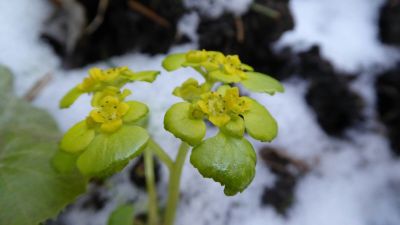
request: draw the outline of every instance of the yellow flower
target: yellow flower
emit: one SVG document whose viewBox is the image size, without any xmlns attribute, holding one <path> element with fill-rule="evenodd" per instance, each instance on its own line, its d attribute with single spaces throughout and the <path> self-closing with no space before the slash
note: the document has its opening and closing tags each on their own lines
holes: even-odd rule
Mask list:
<svg viewBox="0 0 400 225">
<path fill-rule="evenodd" d="M 101 124 L 100 129 L 104 132 L 113 132 L 120 128 L 123 122 L 122 117 L 127 113 L 129 109 L 129 105 L 127 103 L 123 102 L 116 96 L 107 95 L 99 101 L 99 105 L 95 109 L 90 112 L 90 117 L 93 121 Z"/>
<path fill-rule="evenodd" d="M 230 116 L 227 113 L 225 105 L 223 101 L 223 98 L 221 94 L 216 92 L 210 92 L 206 93 L 201 96 L 201 100 L 198 101 L 197 104 L 204 114 L 206 114 L 208 118 L 208 120 L 218 127 L 225 125 L 230 120 Z"/>
<path fill-rule="evenodd" d="M 251 102 L 244 98 L 239 96 L 239 90 L 237 87 L 229 88 L 225 87 L 221 88 L 216 92 L 208 92 L 201 95 L 201 99 L 195 103 L 195 104 L 208 119 L 210 122 L 219 127 L 223 126 L 229 122 L 232 118 L 236 118 L 240 115 L 248 111 L 250 107 Z"/>
<path fill-rule="evenodd" d="M 223 97 L 227 110 L 235 114 L 242 114 L 246 112 L 250 109 L 251 103 L 248 99 L 239 96 L 239 90 L 237 87 L 233 87 L 226 90 L 224 97 Z"/>
<path fill-rule="evenodd" d="M 208 89 L 207 84 L 199 85 L 198 81 L 194 78 L 190 78 L 184 82 L 181 86 L 175 88 L 173 92 L 174 95 L 180 97 L 185 100 L 191 102 L 197 101 L 200 98 L 201 94 L 205 93 Z"/>
<path fill-rule="evenodd" d="M 98 106 L 101 99 L 102 99 L 106 96 L 108 96 L 108 95 L 117 97 L 120 101 L 122 101 L 133 92 L 129 91 L 131 90 L 125 89 L 121 92 L 120 89 L 117 88 L 113 86 L 107 86 L 101 91 L 95 92 L 94 94 L 91 102 L 92 106 Z"/>
<path fill-rule="evenodd" d="M 123 79 L 123 74 L 130 70 L 126 67 L 122 67 L 112 68 L 104 70 L 94 67 L 89 70 L 89 76 L 85 78 L 84 78 L 83 82 L 78 85 L 78 87 L 81 91 L 86 92 L 90 92 L 95 91 L 105 85 L 116 85 L 118 86 L 121 79 Z"/>
<path fill-rule="evenodd" d="M 208 52 L 204 50 L 191 50 L 187 52 L 186 57 L 186 61 L 190 63 L 201 63 L 207 60 L 208 58 Z"/>
<path fill-rule="evenodd" d="M 247 79 L 247 76 L 242 67 L 242 64 L 238 56 L 239 55 L 228 55 L 224 64 L 223 65 L 223 71 L 228 74 L 234 76 L 238 76 L 240 79 L 241 80 Z"/>
</svg>

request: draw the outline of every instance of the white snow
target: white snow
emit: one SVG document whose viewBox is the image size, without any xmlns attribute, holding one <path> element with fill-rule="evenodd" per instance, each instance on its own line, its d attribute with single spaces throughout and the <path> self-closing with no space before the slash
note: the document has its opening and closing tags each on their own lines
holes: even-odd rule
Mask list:
<svg viewBox="0 0 400 225">
<path fill-rule="evenodd" d="M 221 186 L 209 179 L 205 179 L 187 162 L 184 169 L 182 183 L 182 197 L 176 225 L 226 225 L 285 225 L 396 225 L 400 224 L 399 210 L 400 206 L 400 163 L 392 158 L 387 141 L 382 134 L 373 109 L 375 100 L 372 80 L 374 76 L 370 69 L 374 67 L 387 67 L 400 55 L 396 49 L 383 45 L 377 41 L 376 19 L 381 0 L 292 0 L 290 6 L 295 18 L 296 28 L 286 33 L 279 42 L 278 46 L 288 45 L 300 51 L 315 43 L 320 45 L 324 56 L 333 62 L 337 69 L 351 71 L 363 70 L 363 74 L 353 83 L 352 88 L 363 96 L 366 103 L 366 127 L 349 129 L 346 139 L 337 139 L 327 136 L 317 124 L 314 114 L 305 103 L 304 94 L 307 83 L 299 80 L 289 80 L 284 83 L 287 92 L 272 97 L 262 94 L 252 95 L 269 109 L 279 123 L 279 136 L 269 145 L 282 149 L 287 153 L 308 163 L 313 170 L 300 180 L 296 189 L 296 201 L 286 218 L 279 215 L 269 206 L 261 207 L 260 198 L 264 187 L 273 185 L 275 177 L 259 160 L 256 177 L 246 191 L 234 197 L 226 197 Z M 84 117 L 90 110 L 88 96 L 82 96 L 69 110 L 58 110 L 58 100 L 85 76 L 87 69 L 93 66 L 107 67 L 103 61 L 78 70 L 65 71 L 60 68 L 59 60 L 48 46 L 39 41 L 41 26 L 51 9 L 45 0 L 30 1 L 24 0 L 4 1 L 0 3 L 0 63 L 10 67 L 15 74 L 17 95 L 23 95 L 35 81 L 48 72 L 54 74 L 54 79 L 40 94 L 33 104 L 49 111 L 55 118 L 63 131 Z M 179 99 L 170 95 L 172 89 L 190 76 L 201 77 L 188 68 L 171 73 L 163 72 L 153 84 L 135 83 L 127 86 L 134 91 L 130 98 L 146 102 L 151 110 L 149 130 L 153 136 L 173 157 L 180 142 L 163 129 L 162 118 L 168 107 Z M 138 211 L 145 210 L 145 195 L 129 184 L 126 171 L 109 180 L 105 188 L 112 200 L 104 209 L 97 213 L 76 208 L 63 215 L 69 225 L 105 225 L 110 210 L 125 199 L 132 201 L 137 198 Z M 134 70 L 161 69 L 160 63 L 164 55 L 151 57 L 142 54 L 131 53 L 110 59 L 114 64 L 128 66 Z M 187 0 L 186 3 L 204 10 L 212 4 L 216 15 L 222 10 L 232 10 L 239 13 L 247 7 L 250 0 L 231 0 L 201 1 Z M 197 20 L 195 15 L 190 15 L 180 25 L 185 32 L 193 35 L 194 28 L 189 25 Z M 166 193 L 166 172 L 164 167 L 163 181 L 158 188 L 164 202 Z M 172 52 L 185 51 L 197 45 L 193 44 L 174 48 Z M 255 147 L 260 147 L 264 144 L 253 141 Z"/>
</svg>

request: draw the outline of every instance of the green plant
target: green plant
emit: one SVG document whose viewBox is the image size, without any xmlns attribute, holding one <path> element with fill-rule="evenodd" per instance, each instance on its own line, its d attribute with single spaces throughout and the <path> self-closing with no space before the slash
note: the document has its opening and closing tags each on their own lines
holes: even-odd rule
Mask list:
<svg viewBox="0 0 400 225">
<path fill-rule="evenodd" d="M 157 197 L 152 170 L 154 154 L 168 167 L 170 173 L 167 202 L 163 224 L 170 225 L 174 223 L 176 209 L 179 199 L 180 178 L 186 157 L 191 146 L 190 162 L 205 178 L 211 178 L 224 186 L 224 193 L 229 196 L 243 191 L 251 182 L 255 174 L 256 154 L 251 143 L 245 138 L 245 133 L 259 141 L 272 141 L 277 134 L 277 124 L 266 108 L 250 97 L 240 96 L 239 88 L 232 85 L 239 83 L 251 92 L 263 92 L 272 95 L 277 92 L 283 92 L 283 86 L 276 80 L 264 74 L 254 72 L 252 67 L 242 63 L 237 55 L 226 56 L 219 52 L 200 50 L 194 50 L 186 53 L 172 54 L 163 59 L 163 67 L 169 72 L 184 67 L 191 67 L 204 77 L 203 84 L 191 77 L 172 92 L 184 101 L 172 105 L 167 111 L 164 118 L 164 128 L 182 141 L 174 161 L 150 136 L 145 128 L 146 118 L 149 111 L 146 105 L 137 101 L 126 101 L 125 99 L 131 92 L 123 87 L 126 83 L 138 81 L 153 82 L 159 73 L 158 71 L 133 72 L 125 67 L 103 70 L 96 68 L 90 69 L 88 77 L 65 95 L 60 104 L 62 108 L 69 107 L 83 92 L 92 94 L 91 104 L 93 109 L 87 117 L 67 131 L 60 143 L 60 151 L 54 159 L 54 165 L 61 171 L 72 171 L 76 168 L 87 178 L 108 176 L 120 170 L 133 158 L 143 153 L 145 161 L 147 187 L 149 196 L 149 224 L 154 225 L 159 223 Z M 205 138 L 207 127 L 205 121 L 208 121 L 220 130 L 214 137 Z"/>
</svg>

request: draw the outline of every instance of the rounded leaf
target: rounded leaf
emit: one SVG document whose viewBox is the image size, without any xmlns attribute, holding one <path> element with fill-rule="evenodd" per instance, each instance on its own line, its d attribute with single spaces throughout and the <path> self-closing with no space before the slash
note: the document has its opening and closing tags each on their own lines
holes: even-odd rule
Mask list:
<svg viewBox="0 0 400 225">
<path fill-rule="evenodd" d="M 93 141 L 79 157 L 77 161 L 77 165 L 82 174 L 89 176 L 104 176 L 109 175 L 123 168 L 129 161 L 131 159 L 140 154 L 144 148 L 149 138 L 149 136 L 146 130 L 137 126 L 132 126 L 124 125 L 117 132 L 110 134 L 100 134 L 95 137 Z"/>
<path fill-rule="evenodd" d="M 274 139 L 277 135 L 278 127 L 277 123 L 266 108 L 251 98 L 245 97 L 247 100 L 251 101 L 250 110 L 243 114 L 245 125 L 246 130 L 249 135 L 255 139 L 262 141 L 270 141 Z"/>
<path fill-rule="evenodd" d="M 57 171 L 61 173 L 64 173 L 73 172 L 75 168 L 76 170 L 76 161 L 78 156 L 77 155 L 68 153 L 64 151 L 57 151 L 52 160 L 52 164 Z"/>
<path fill-rule="evenodd" d="M 150 82 L 150 83 L 154 81 L 160 73 L 160 71 L 140 71 L 142 72 L 138 72 L 132 73 L 129 77 L 129 79 L 133 81 L 141 81 Z"/>
<path fill-rule="evenodd" d="M 217 135 L 204 141 L 193 149 L 191 154 L 190 161 L 204 177 L 211 178 L 225 187 L 224 189 L 224 193 L 229 196 L 234 195 L 239 192 L 241 192 L 250 184 L 253 179 L 255 174 L 256 154 L 251 143 L 244 138 L 236 138 L 219 132 Z"/>
<path fill-rule="evenodd" d="M 225 83 L 235 83 L 241 81 L 241 79 L 239 75 L 235 75 L 226 73 L 220 70 L 213 70 L 215 71 L 211 71 L 209 74 L 210 77 L 216 80 L 221 81 Z"/>
<path fill-rule="evenodd" d="M 251 91 L 256 92 L 263 92 L 267 93 L 271 95 L 275 94 L 275 92 L 284 92 L 284 88 L 281 83 L 277 80 L 265 74 L 260 73 L 256 72 L 246 72 L 248 78 L 242 81 L 241 82 L 245 88 L 246 88 Z"/>
<path fill-rule="evenodd" d="M 192 117 L 191 112 L 191 104 L 186 102 L 180 102 L 182 103 L 177 103 L 171 106 L 166 113 L 164 119 L 164 127 L 167 131 L 171 132 L 174 136 L 191 145 L 194 146 L 201 142 L 205 135 L 206 131 L 206 125 L 202 119 L 196 119 Z"/>
<path fill-rule="evenodd" d="M 77 98 L 81 96 L 84 92 L 79 89 L 78 87 L 74 87 L 61 99 L 60 104 L 59 103 L 60 108 L 67 108 L 71 106 L 76 100 Z"/>
<path fill-rule="evenodd" d="M 127 101 L 129 102 L 125 102 L 129 105 L 129 109 L 127 113 L 122 118 L 124 122 L 134 122 L 139 120 L 143 118 L 147 115 L 149 111 L 148 107 L 144 104 L 140 102 L 136 101 Z"/>
<path fill-rule="evenodd" d="M 228 135 L 234 136 L 237 137 L 243 137 L 245 129 L 245 127 L 244 122 L 242 118 L 238 117 L 239 118 L 232 119 L 225 125 L 222 128 L 221 126 L 221 131 Z"/>
<path fill-rule="evenodd" d="M 181 67 L 182 65 L 186 60 L 186 53 L 177 53 L 175 54 L 171 54 L 166 57 L 162 62 L 162 67 L 168 71 L 173 71 Z"/>
<path fill-rule="evenodd" d="M 94 129 L 89 129 L 87 126 L 86 120 L 84 120 L 76 124 L 66 132 L 61 140 L 60 147 L 63 150 L 70 153 L 74 153 L 79 152 L 85 149 L 90 143 L 93 139 L 95 135 L 95 133 Z"/>
</svg>

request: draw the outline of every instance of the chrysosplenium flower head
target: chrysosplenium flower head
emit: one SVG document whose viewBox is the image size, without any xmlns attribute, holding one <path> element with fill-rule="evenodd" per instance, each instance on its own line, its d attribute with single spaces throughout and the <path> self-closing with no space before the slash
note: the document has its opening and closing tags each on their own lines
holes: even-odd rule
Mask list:
<svg viewBox="0 0 400 225">
<path fill-rule="evenodd" d="M 76 124 L 66 132 L 60 143 L 60 149 L 65 153 L 76 159 L 76 164 L 81 173 L 88 176 L 105 176 L 123 168 L 129 160 L 139 154 L 147 142 L 149 137 L 146 130 L 138 125 L 142 124 L 148 113 L 148 107 L 143 103 L 136 101 L 127 101 L 126 97 L 130 95 L 131 91 L 122 88 L 127 83 L 137 81 L 153 82 L 159 73 L 158 71 L 150 71 L 134 72 L 125 67 L 119 67 L 105 70 L 97 68 L 90 69 L 88 76 L 84 78 L 82 82 L 70 90 L 60 102 L 60 107 L 65 108 L 70 107 L 80 95 L 87 93 L 92 95 L 91 105 L 92 109 L 86 118 Z"/>
<path fill-rule="evenodd" d="M 179 87 L 175 88 L 173 94 L 183 99 L 185 101 L 174 104 L 167 112 L 164 119 L 164 127 L 177 137 L 193 146 L 190 162 L 199 170 L 203 176 L 211 178 L 225 186 L 224 194 L 233 195 L 242 191 L 249 185 L 255 174 L 256 155 L 252 146 L 245 137 L 245 133 L 255 139 L 262 141 L 271 141 L 277 136 L 277 123 L 265 107 L 250 97 L 241 96 L 238 87 L 231 85 L 240 84 L 251 92 L 262 92 L 272 95 L 277 92 L 283 92 L 283 86 L 275 79 L 265 74 L 255 72 L 253 68 L 241 62 L 237 55 L 225 55 L 217 51 L 192 50 L 185 53 L 178 53 L 167 56 L 162 65 L 166 70 L 171 71 L 184 67 L 191 67 L 202 75 L 205 83 L 200 83 L 191 77 Z M 207 127 L 205 121 L 208 121 L 219 130 L 216 136 L 204 140 Z"/>
</svg>

